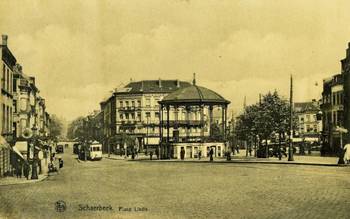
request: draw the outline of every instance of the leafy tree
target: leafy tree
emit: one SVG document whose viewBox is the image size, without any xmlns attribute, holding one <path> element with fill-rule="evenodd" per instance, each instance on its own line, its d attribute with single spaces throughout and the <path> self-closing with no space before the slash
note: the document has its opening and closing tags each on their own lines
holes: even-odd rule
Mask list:
<svg viewBox="0 0 350 219">
<path fill-rule="evenodd" d="M 57 141 L 62 134 L 63 128 L 63 124 L 61 120 L 54 114 L 49 118 L 51 118 L 49 126 L 50 136 L 52 139 Z"/>
<path fill-rule="evenodd" d="M 267 157 L 267 140 L 272 138 L 277 134 L 280 140 L 288 133 L 289 129 L 289 124 L 290 110 L 288 101 L 278 95 L 277 91 L 272 93 L 270 92 L 263 96 L 261 102 L 252 105 L 245 108 L 244 113 L 238 117 L 237 126 L 237 135 L 239 139 L 243 140 L 247 140 L 252 137 L 259 136 L 260 141 L 259 144 L 260 145 L 262 139 L 266 141 L 265 148 L 260 147 L 266 151 L 261 152 Z"/>
<path fill-rule="evenodd" d="M 67 136 L 70 139 L 79 139 L 77 140 L 82 141 L 85 139 L 86 135 L 84 128 L 84 122 L 85 118 L 83 117 L 78 117 L 78 118 L 74 120 L 68 125 Z"/>
</svg>

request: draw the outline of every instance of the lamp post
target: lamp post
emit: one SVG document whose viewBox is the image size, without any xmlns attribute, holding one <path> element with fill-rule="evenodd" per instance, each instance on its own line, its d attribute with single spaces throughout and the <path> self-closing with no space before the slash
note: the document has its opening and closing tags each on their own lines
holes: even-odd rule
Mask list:
<svg viewBox="0 0 350 219">
<path fill-rule="evenodd" d="M 36 131 L 37 129 L 34 125 L 32 128 L 33 135 L 30 141 L 30 146 L 32 149 L 33 156 L 32 161 L 32 172 L 31 179 L 38 179 L 37 166 L 37 152 L 36 154 L 35 146 L 37 142 L 37 138 Z"/>
<path fill-rule="evenodd" d="M 290 81 L 290 122 L 290 129 L 289 140 L 288 161 L 294 161 L 293 154 L 293 148 L 292 150 L 293 144 L 293 79 L 291 74 Z"/>
<path fill-rule="evenodd" d="M 342 127 L 337 126 L 336 129 L 336 131 L 338 131 L 340 135 L 340 148 L 339 157 L 338 164 L 345 164 L 344 160 L 343 145 L 343 141 L 342 134 L 345 133 L 345 134 L 348 133 L 348 130 Z"/>
</svg>

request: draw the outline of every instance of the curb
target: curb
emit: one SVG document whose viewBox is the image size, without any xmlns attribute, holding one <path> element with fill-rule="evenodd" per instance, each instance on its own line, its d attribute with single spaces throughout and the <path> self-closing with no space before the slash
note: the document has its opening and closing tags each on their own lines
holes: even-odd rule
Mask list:
<svg viewBox="0 0 350 219">
<path fill-rule="evenodd" d="M 236 164 L 234 163 L 241 164 L 271 164 L 290 165 L 296 165 L 315 166 L 321 166 L 340 167 L 345 167 L 346 165 L 331 164 L 321 163 L 315 163 L 295 162 L 281 162 L 261 161 L 241 161 L 237 160 L 227 161 L 212 161 L 214 162 L 206 161 L 187 161 L 167 160 L 127 160 L 129 161 L 148 162 L 164 162 L 183 163 L 202 163 L 221 164 Z"/>
<path fill-rule="evenodd" d="M 31 184 L 43 181 L 49 177 L 49 175 L 44 175 L 41 179 L 33 180 L 27 180 L 23 182 L 16 182 L 18 183 L 13 182 L 11 183 L 12 182 L 5 184 L 1 184 L 0 182 L 0 186 L 16 185 L 27 184 Z"/>
</svg>

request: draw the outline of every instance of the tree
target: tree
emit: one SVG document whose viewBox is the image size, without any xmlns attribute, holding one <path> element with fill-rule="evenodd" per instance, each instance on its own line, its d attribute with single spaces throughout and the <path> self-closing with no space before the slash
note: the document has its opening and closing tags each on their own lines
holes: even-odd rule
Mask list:
<svg viewBox="0 0 350 219">
<path fill-rule="evenodd" d="M 62 134 L 63 128 L 63 124 L 61 120 L 54 114 L 50 116 L 52 117 L 51 118 L 49 126 L 50 136 L 52 139 L 57 141 Z"/>
<path fill-rule="evenodd" d="M 289 120 L 290 114 L 289 109 L 289 104 L 287 100 L 283 98 L 278 95 L 277 91 L 272 93 L 270 92 L 263 96 L 261 102 L 246 107 L 243 114 L 238 117 L 237 126 L 237 135 L 239 139 L 247 141 L 252 137 L 259 136 L 259 145 L 261 145 L 261 140 L 265 140 L 265 147 L 259 147 L 259 151 L 261 155 L 267 157 L 268 153 L 268 149 L 267 140 L 272 138 L 277 134 L 279 137 L 279 143 L 282 139 L 289 130 Z"/>
<path fill-rule="evenodd" d="M 86 135 L 86 130 L 84 130 L 84 122 L 85 118 L 83 117 L 79 117 L 77 118 L 71 122 L 68 126 L 67 136 L 68 138 L 73 140 L 76 139 L 80 141 L 82 141 L 85 139 Z"/>
</svg>

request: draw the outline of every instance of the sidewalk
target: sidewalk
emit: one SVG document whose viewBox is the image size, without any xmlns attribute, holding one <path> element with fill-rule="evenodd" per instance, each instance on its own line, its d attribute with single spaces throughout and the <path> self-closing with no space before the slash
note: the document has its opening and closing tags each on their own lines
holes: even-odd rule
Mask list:
<svg viewBox="0 0 350 219">
<path fill-rule="evenodd" d="M 294 161 L 288 161 L 288 157 L 282 157 L 281 161 L 277 157 L 263 158 L 258 158 L 251 156 L 246 157 L 245 151 L 241 150 L 239 154 L 236 154 L 231 157 L 232 159 L 231 161 L 227 161 L 225 157 L 214 157 L 214 163 L 240 163 L 263 164 L 279 164 L 302 165 L 327 166 L 338 166 L 338 157 L 322 157 L 316 154 L 315 155 L 307 156 L 294 155 Z M 155 156 L 153 156 L 153 161 L 150 160 L 149 156 L 141 155 L 132 160 L 130 156 L 126 158 L 123 156 L 112 154 L 108 158 L 108 154 L 104 154 L 102 158 L 108 159 L 124 161 L 134 161 L 157 162 L 184 162 L 201 163 L 205 163 L 209 162 L 209 157 L 204 157 L 200 160 L 197 158 L 187 158 L 184 160 L 177 159 L 163 160 L 157 160 Z M 346 166 L 345 164 L 341 166 Z"/>
<path fill-rule="evenodd" d="M 49 175 L 40 174 L 39 176 L 38 174 L 38 179 L 34 180 L 31 180 L 29 176 L 29 180 L 22 176 L 22 178 L 12 177 L 5 177 L 0 179 L 0 186 L 10 185 L 21 184 L 26 184 L 39 182 L 45 180 L 48 176 Z"/>
</svg>

